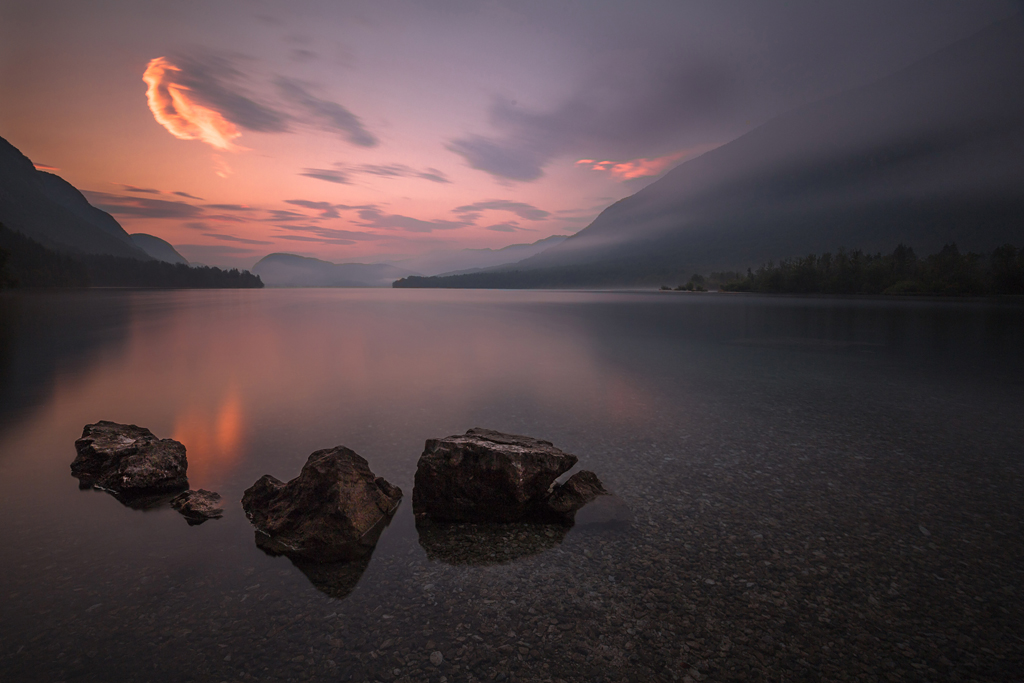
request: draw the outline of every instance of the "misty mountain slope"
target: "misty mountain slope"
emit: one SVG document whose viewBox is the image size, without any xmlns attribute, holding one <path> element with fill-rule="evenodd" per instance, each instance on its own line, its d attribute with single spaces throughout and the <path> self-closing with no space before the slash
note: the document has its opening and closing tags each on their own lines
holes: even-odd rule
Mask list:
<svg viewBox="0 0 1024 683">
<path fill-rule="evenodd" d="M 133 243 L 154 259 L 174 264 L 178 264 L 189 265 L 189 262 L 169 243 L 162 239 L 155 236 L 144 233 L 135 233 L 130 235 Z"/>
<path fill-rule="evenodd" d="M 283 253 L 272 253 L 257 262 L 251 270 L 260 277 L 266 286 L 273 287 L 388 287 L 396 279 L 410 275 L 409 271 L 387 264 L 366 264 L 354 263 L 336 264 L 318 259 Z"/>
<path fill-rule="evenodd" d="M 525 270 L 519 285 L 505 272 L 502 286 L 574 286 L 651 283 L 696 272 L 755 267 L 766 261 L 845 247 L 884 252 L 902 241 L 927 254 L 954 240 L 963 249 L 985 250 L 1024 238 L 1024 23 L 1016 15 L 879 81 L 817 102 L 774 119 L 731 142 L 683 164 L 639 192 L 612 205 L 580 233 L 534 257 L 496 270 Z"/>
<path fill-rule="evenodd" d="M 112 216 L 90 204 L 78 190 L 58 176 L 35 169 L 31 161 L 5 139 L 0 138 L 0 221 L 9 228 L 17 231 L 45 245 L 62 251 L 112 255 L 147 260 L 151 258 L 132 242 L 131 238 Z"/>
<path fill-rule="evenodd" d="M 497 249 L 481 249 L 439 250 L 409 259 L 394 261 L 389 263 L 412 273 L 417 273 L 429 276 L 434 275 L 448 275 L 498 266 L 517 262 L 535 255 L 564 241 L 566 236 L 555 235 L 527 244 L 516 244 Z"/>
</svg>

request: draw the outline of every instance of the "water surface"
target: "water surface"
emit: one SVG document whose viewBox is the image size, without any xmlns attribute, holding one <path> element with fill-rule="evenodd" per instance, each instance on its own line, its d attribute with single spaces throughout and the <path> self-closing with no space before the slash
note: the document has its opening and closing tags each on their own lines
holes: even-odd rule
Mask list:
<svg viewBox="0 0 1024 683">
<path fill-rule="evenodd" d="M 17 293 L 0 296 L 0 512 L 8 527 L 1 550 L 0 669 L 6 680 L 538 680 L 823 679 L 859 672 L 866 676 L 1007 678 L 1024 662 L 1021 523 L 1024 392 L 1024 309 L 1013 303 L 763 297 L 719 294 L 369 290 Z M 412 476 L 425 439 L 463 432 L 475 426 L 545 438 L 577 456 L 634 510 L 628 529 L 581 525 L 569 531 L 478 529 L 453 539 L 420 538 L 411 518 Z M 403 488 L 407 497 L 366 566 L 326 572 L 261 553 L 237 501 L 262 474 L 291 479 L 314 449 L 346 445 L 367 458 L 374 472 Z M 79 490 L 68 469 L 83 425 L 102 419 L 138 424 L 186 444 L 191 485 L 221 492 L 227 504 L 224 518 L 191 528 L 170 507 L 132 511 L 107 494 Z"/>
</svg>

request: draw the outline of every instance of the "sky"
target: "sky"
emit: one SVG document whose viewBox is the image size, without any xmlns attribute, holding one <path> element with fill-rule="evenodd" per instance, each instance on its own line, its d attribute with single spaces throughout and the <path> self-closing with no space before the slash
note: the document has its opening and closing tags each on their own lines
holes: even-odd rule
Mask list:
<svg viewBox="0 0 1024 683">
<path fill-rule="evenodd" d="M 762 0 L 651 1 L 563 0 L 370 2 L 223 0 L 152 2 L 117 0 L 3 0 L 0 4 L 0 133 L 42 168 L 65 178 L 130 231 L 163 237 L 194 263 L 247 268 L 270 252 L 288 252 L 342 263 L 391 260 L 443 249 L 496 248 L 579 231 L 610 204 L 639 190 L 671 169 L 797 106 L 880 78 L 1019 9 L 1011 0 L 795 0 L 767 3 Z"/>
</svg>

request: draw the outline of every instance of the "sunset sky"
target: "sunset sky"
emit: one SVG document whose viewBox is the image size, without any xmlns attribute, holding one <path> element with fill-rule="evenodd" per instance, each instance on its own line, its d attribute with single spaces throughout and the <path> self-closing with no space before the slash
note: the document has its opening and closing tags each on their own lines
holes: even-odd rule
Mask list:
<svg viewBox="0 0 1024 683">
<path fill-rule="evenodd" d="M 1010 0 L 930 0 L 839 2 L 603 2 L 599 1 L 425 2 L 94 1 L 4 0 L 0 9 L 0 134 L 44 168 L 65 177 L 131 232 L 146 232 L 170 241 L 188 259 L 212 265 L 248 267 L 269 252 L 284 251 L 340 262 L 396 258 L 444 248 L 501 247 L 579 231 L 610 203 L 634 192 L 676 164 L 735 138 L 768 118 L 806 102 L 880 77 L 1017 10 Z"/>
</svg>

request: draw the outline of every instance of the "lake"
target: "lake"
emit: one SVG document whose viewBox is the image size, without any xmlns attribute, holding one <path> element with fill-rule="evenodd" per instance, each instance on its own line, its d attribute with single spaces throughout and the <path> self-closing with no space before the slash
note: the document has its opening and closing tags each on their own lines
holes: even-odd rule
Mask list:
<svg viewBox="0 0 1024 683">
<path fill-rule="evenodd" d="M 96 291 L 66 293 L 25 292 L 0 294 L 0 514 L 8 526 L 0 554 L 0 677 L 7 681 L 330 681 L 1020 680 L 1024 662 L 1024 307 L 1019 302 L 767 297 L 711 293 L 391 290 Z M 630 524 L 472 528 L 447 538 L 421 537 L 410 504 L 416 463 L 426 439 L 461 433 L 475 426 L 535 436 L 577 455 L 633 511 Z M 344 444 L 366 458 L 374 473 L 403 488 L 405 499 L 366 566 L 302 567 L 260 551 L 238 501 L 263 473 L 291 480 L 312 451 Z M 138 424 L 187 446 L 190 484 L 223 494 L 225 517 L 192 527 L 171 507 L 131 510 L 106 493 L 80 489 L 69 468 L 84 425 L 103 419 Z"/>
</svg>

